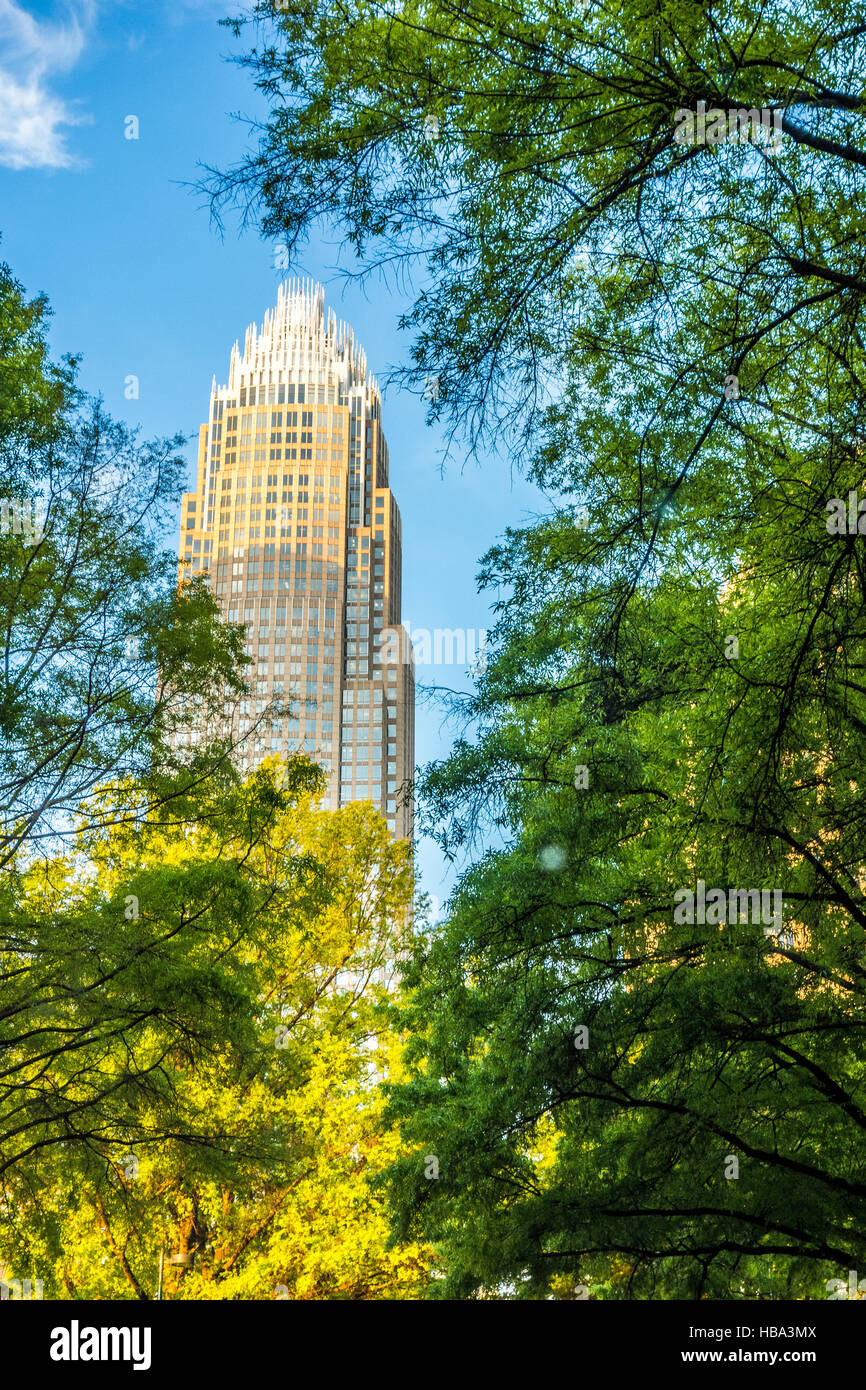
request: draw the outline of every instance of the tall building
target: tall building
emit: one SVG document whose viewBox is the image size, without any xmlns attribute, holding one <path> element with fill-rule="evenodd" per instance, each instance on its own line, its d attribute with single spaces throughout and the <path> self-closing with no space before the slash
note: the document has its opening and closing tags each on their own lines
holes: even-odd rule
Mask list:
<svg viewBox="0 0 866 1390">
<path fill-rule="evenodd" d="M 247 771 L 271 753 L 306 752 L 323 766 L 328 779 L 327 806 L 370 798 L 384 814 L 395 837 L 411 837 L 413 828 L 414 682 L 411 648 L 401 624 L 401 516 L 389 485 L 389 456 L 381 421 L 381 395 L 351 330 L 326 309 L 322 287 L 295 280 L 279 287 L 276 308 L 247 330 L 243 352 L 236 341 L 231 354 L 227 386 L 212 385 L 208 421 L 200 427 L 196 489 L 183 497 L 179 557 L 181 577 L 207 572 L 225 620 L 246 625 L 250 696 L 230 711 L 240 766 Z"/>
</svg>

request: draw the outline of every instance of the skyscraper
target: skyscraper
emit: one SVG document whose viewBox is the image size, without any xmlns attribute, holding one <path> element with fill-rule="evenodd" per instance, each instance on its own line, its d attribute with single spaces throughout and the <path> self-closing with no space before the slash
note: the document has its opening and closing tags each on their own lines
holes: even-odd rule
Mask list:
<svg viewBox="0 0 866 1390">
<path fill-rule="evenodd" d="M 276 308 L 247 330 L 243 352 L 236 341 L 231 354 L 227 386 L 212 385 L 208 421 L 200 427 L 196 489 L 183 497 L 179 557 L 181 577 L 206 572 L 225 620 L 246 624 L 250 696 L 230 712 L 240 765 L 246 771 L 271 753 L 306 752 L 323 766 L 328 779 L 327 806 L 370 798 L 386 816 L 395 837 L 412 837 L 411 785 L 414 760 L 414 681 L 411 648 L 401 624 L 401 517 L 389 485 L 389 454 L 382 429 L 381 395 L 351 330 L 326 309 L 322 287 L 296 280 L 279 287 Z"/>
</svg>

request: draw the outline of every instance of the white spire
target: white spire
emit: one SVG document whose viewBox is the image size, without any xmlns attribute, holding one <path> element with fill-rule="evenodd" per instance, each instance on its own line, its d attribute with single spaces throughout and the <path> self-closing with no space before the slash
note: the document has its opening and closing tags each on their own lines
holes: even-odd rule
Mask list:
<svg viewBox="0 0 866 1390">
<path fill-rule="evenodd" d="M 237 341 L 231 352 L 228 386 L 220 389 L 234 392 L 244 385 L 264 384 L 276 380 L 276 373 L 283 373 L 283 379 L 317 383 L 319 372 L 346 391 L 351 387 L 364 387 L 378 397 L 378 388 L 374 378 L 368 373 L 365 352 L 356 343 L 352 329 L 337 318 L 333 309 L 326 310 L 324 288 L 315 281 L 295 277 L 279 285 L 276 307 L 266 311 L 260 328 L 254 323 L 247 328 L 242 354 Z"/>
</svg>

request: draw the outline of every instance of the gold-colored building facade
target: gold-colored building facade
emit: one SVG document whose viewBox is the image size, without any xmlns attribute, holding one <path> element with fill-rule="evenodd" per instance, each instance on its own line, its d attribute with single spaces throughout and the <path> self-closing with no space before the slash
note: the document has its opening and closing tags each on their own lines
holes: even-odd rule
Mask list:
<svg viewBox="0 0 866 1390">
<path fill-rule="evenodd" d="M 389 456 L 381 421 L 381 395 L 351 330 L 325 309 L 324 292 L 319 285 L 296 281 L 280 286 L 276 308 L 247 330 L 243 352 L 234 344 L 226 386 L 212 385 L 208 422 L 200 427 L 196 489 L 183 497 L 179 550 L 181 577 L 206 573 L 225 620 L 246 624 L 249 696 L 230 711 L 239 764 L 246 771 L 270 754 L 303 751 L 322 765 L 329 781 L 325 804 L 333 808 L 352 800 L 373 800 L 397 839 L 413 836 L 414 678 L 410 646 L 401 627 L 402 528 L 399 510 L 389 485 Z"/>
</svg>

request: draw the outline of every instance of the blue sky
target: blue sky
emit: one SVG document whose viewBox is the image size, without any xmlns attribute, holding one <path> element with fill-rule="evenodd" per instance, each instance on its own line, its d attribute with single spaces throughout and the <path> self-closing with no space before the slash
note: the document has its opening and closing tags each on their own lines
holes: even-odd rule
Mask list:
<svg viewBox="0 0 866 1390">
<path fill-rule="evenodd" d="M 227 60 L 243 48 L 217 20 L 235 12 L 230 0 L 149 4 L 95 3 L 27 4 L 0 0 L 0 255 L 29 292 L 46 292 L 54 312 L 51 335 L 54 352 L 82 352 L 81 383 L 102 393 L 109 411 L 152 434 L 195 433 L 206 412 L 212 376 L 226 380 L 230 345 L 273 303 L 279 278 L 272 244 L 230 222 L 222 241 L 210 225 L 207 211 L 188 185 L 198 177 L 198 163 L 224 166 L 241 157 L 249 132 L 232 114 L 261 114 L 249 75 Z M 414 396 L 392 390 L 385 393 L 384 420 L 391 458 L 391 483 L 402 511 L 404 536 L 403 617 L 416 629 L 489 627 L 487 600 L 476 593 L 477 560 L 497 534 L 545 506 L 537 492 L 510 476 L 503 462 L 453 464 L 441 475 L 439 434 L 424 424 L 425 406 Z M 376 375 L 405 358 L 406 346 L 395 327 L 404 300 L 372 280 L 365 291 L 340 279 L 340 248 L 327 230 L 288 272 L 311 275 L 325 284 L 329 304 L 354 327 Z M 446 753 L 451 734 L 436 711 L 418 702 L 415 761 L 422 763 Z M 447 893 L 443 865 L 433 845 L 421 843 L 418 856 L 425 888 L 442 900 Z M 465 686 L 461 668 L 418 667 L 418 683 Z M 139 378 L 139 399 L 126 400 L 123 381 L 132 374 Z M 124 138 L 129 115 L 138 119 L 139 139 Z"/>
</svg>

